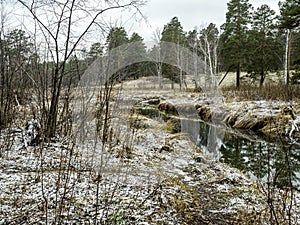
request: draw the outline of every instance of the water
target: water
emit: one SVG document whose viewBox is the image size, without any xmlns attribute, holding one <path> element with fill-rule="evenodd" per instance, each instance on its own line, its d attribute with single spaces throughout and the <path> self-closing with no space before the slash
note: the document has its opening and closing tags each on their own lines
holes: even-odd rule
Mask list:
<svg viewBox="0 0 300 225">
<path fill-rule="evenodd" d="M 300 144 L 289 144 L 289 140 L 285 138 L 277 138 L 272 140 L 258 135 L 254 133 L 238 131 L 223 125 L 210 124 L 202 121 L 189 119 L 181 119 L 181 131 L 187 133 L 192 140 L 209 156 L 228 164 L 241 170 L 262 182 L 271 182 L 278 187 L 282 187 L 293 186 L 296 190 L 300 190 Z"/>
</svg>

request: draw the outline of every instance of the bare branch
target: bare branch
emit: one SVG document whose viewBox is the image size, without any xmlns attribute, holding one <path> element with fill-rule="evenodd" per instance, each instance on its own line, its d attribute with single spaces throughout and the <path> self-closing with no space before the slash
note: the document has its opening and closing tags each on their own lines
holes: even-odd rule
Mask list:
<svg viewBox="0 0 300 225">
<path fill-rule="evenodd" d="M 48 33 L 55 41 L 55 37 L 49 29 L 40 19 L 36 14 L 32 8 L 25 4 L 25 2 L 21 0 L 16 0 L 25 7 L 30 13 L 38 22 Z"/>
</svg>

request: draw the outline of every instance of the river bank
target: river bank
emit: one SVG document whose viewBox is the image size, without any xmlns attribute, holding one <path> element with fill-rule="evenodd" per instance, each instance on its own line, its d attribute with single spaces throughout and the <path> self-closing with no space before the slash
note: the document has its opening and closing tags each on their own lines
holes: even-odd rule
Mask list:
<svg viewBox="0 0 300 225">
<path fill-rule="evenodd" d="M 184 132 L 182 118 L 199 118 L 199 106 L 202 101 L 214 113 L 213 106 L 220 108 L 225 100 L 219 95 L 199 94 L 182 92 L 166 88 L 160 89 L 154 86 L 151 80 L 142 80 L 125 82 L 121 91 L 114 95 L 113 112 L 111 120 L 110 140 L 105 146 L 97 136 L 95 118 L 89 121 L 79 135 L 87 135 L 82 142 L 77 136 L 59 138 L 50 143 L 42 143 L 37 146 L 29 145 L 35 133 L 34 126 L 26 126 L 1 131 L 0 144 L 1 148 L 0 173 L 0 224 L 47 224 L 51 223 L 68 224 L 88 224 L 97 222 L 101 224 L 246 224 L 271 224 L 276 220 L 283 224 L 289 221 L 293 224 L 299 223 L 300 208 L 299 210 L 300 195 L 293 189 L 280 189 L 275 184 L 265 185 L 262 181 L 257 180 L 240 170 L 209 156 Z M 211 116 L 211 122 L 217 121 L 217 117 Z M 186 127 L 192 126 L 187 122 Z"/>
</svg>

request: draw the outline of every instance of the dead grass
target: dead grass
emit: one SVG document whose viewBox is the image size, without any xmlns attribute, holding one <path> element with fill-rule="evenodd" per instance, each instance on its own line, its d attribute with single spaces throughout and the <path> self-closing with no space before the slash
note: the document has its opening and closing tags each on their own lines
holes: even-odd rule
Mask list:
<svg viewBox="0 0 300 225">
<path fill-rule="evenodd" d="M 238 90 L 234 85 L 223 87 L 222 88 L 223 93 L 227 100 L 227 101 L 236 100 L 234 101 L 257 100 L 282 100 L 284 101 L 300 99 L 300 85 L 291 85 L 287 87 L 285 84 L 281 83 L 267 83 L 261 88 L 260 88 L 256 85 L 246 84 L 248 85 L 242 85 Z"/>
</svg>

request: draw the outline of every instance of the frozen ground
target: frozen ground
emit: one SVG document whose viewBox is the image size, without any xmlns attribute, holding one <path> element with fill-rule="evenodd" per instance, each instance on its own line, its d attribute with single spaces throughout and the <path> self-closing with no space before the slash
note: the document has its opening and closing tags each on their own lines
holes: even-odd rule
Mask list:
<svg viewBox="0 0 300 225">
<path fill-rule="evenodd" d="M 42 147 L 24 147 L 23 139 L 19 132 L 9 136 L 17 141 L 7 152 L 2 149 L 0 183 L 1 192 L 0 224 L 51 224 L 55 222 L 59 224 L 92 224 L 96 216 L 99 224 L 199 224 L 203 223 L 226 224 L 236 221 L 240 210 L 252 213 L 254 209 L 259 212 L 264 212 L 263 198 L 260 194 L 255 184 L 238 171 L 220 163 L 208 160 L 188 139 L 183 136 L 167 134 L 156 128 L 161 125 L 157 121 L 146 120 L 149 128 L 136 133 L 131 159 L 113 157 L 118 149 L 109 154 L 104 150 L 96 149 L 89 144 L 85 145 L 86 151 L 94 151 L 86 153 L 74 149 L 74 156 L 70 158 L 71 146 L 60 143 L 48 144 Z"/>
<path fill-rule="evenodd" d="M 113 119 L 114 137 L 110 145 L 103 146 L 100 141 L 93 137 L 93 131 L 89 129 L 90 137 L 81 143 L 76 143 L 74 139 L 68 138 L 50 143 L 44 143 L 39 146 L 32 146 L 28 145 L 34 134 L 34 127 L 5 130 L 1 132 L 0 145 L 0 224 L 97 224 L 156 224 L 250 224 L 271 224 L 270 207 L 267 203 L 266 189 L 237 170 L 208 157 L 183 134 L 178 133 L 172 134 L 168 133 L 167 125 L 161 118 L 151 118 L 135 114 L 128 117 L 131 107 L 130 103 L 157 96 L 166 101 L 179 103 L 184 106 L 188 103 L 196 103 L 201 96 L 173 91 L 168 89 L 158 90 L 156 86 L 143 86 L 145 82 L 134 81 L 130 83 L 120 95 L 121 102 L 127 102 L 126 107 L 120 104 L 120 110 Z M 273 210 L 278 211 L 278 219 L 284 224 L 287 218 L 288 212 L 284 212 L 287 208 L 282 209 L 281 194 L 281 190 L 273 189 L 271 195 L 275 195 L 277 200 L 273 202 Z M 300 221 L 299 194 L 295 193 L 291 202 L 291 224 L 296 224 Z"/>
</svg>

